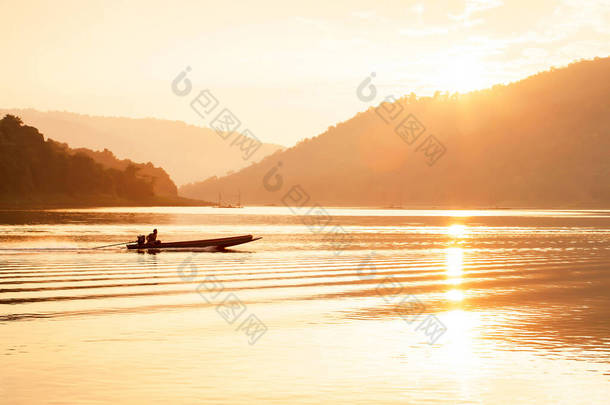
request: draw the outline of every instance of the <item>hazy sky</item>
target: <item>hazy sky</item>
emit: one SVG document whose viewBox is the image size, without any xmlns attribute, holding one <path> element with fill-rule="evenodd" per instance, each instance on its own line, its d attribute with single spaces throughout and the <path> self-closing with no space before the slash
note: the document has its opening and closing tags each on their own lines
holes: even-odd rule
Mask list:
<svg viewBox="0 0 610 405">
<path fill-rule="evenodd" d="M 413 92 L 423 96 L 438 90 L 465 91 L 521 78 L 554 65 L 559 67 L 575 59 L 610 55 L 610 1 L 549 0 L 361 1 L 194 1 L 21 1 L 1 1 L 0 48 L 3 56 L 1 65 L 0 107 L 29 107 L 45 110 L 64 110 L 89 114 L 176 119 L 199 125 L 206 124 L 189 107 L 190 96 L 180 98 L 172 93 L 170 83 L 188 65 L 194 94 L 207 88 L 262 141 L 292 145 L 301 138 L 310 137 L 380 101 L 386 95 L 398 95 Z M 373 71 L 379 96 L 367 104 L 356 97 L 356 87 Z"/>
</svg>

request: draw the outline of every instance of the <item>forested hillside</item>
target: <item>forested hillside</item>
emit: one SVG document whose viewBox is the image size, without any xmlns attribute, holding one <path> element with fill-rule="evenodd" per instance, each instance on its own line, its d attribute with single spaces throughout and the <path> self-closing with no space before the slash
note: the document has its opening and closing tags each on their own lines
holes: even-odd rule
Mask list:
<svg viewBox="0 0 610 405">
<path fill-rule="evenodd" d="M 123 168 L 107 168 L 86 154 L 72 151 L 65 144 L 61 144 L 50 139 L 45 140 L 42 134 L 36 128 L 23 124 L 20 118 L 12 115 L 6 115 L 0 122 L 0 180 L 0 203 L 5 206 L 52 205 L 86 205 L 137 204 L 149 204 L 156 200 L 152 179 L 140 176 L 136 165 L 128 165 Z"/>
<path fill-rule="evenodd" d="M 463 95 L 438 93 L 433 97 L 418 97 L 412 94 L 367 110 L 315 137 L 229 176 L 215 178 L 180 189 L 184 196 L 212 199 L 219 192 L 240 190 L 244 204 L 282 204 L 282 197 L 296 184 L 310 196 L 308 204 L 385 206 L 398 205 L 423 207 L 440 206 L 467 207 L 537 206 L 542 207 L 610 207 L 610 62 L 610 58 L 598 58 L 594 60 L 577 62 L 563 68 L 546 71 L 517 82 Z M 281 175 L 282 188 L 265 187 L 265 179 L 274 181 Z M 429 143 L 430 139 L 437 141 L 443 153 L 434 155 Z"/>
<path fill-rule="evenodd" d="M 140 119 L 121 117 L 109 117 L 79 114 L 60 111 L 39 111 L 31 109 L 0 109 L 0 116 L 7 114 L 17 115 L 30 125 L 34 126 L 47 136 L 57 141 L 66 143 L 75 148 L 85 148 L 93 150 L 109 149 L 121 159 L 127 158 L 137 162 L 149 162 L 158 167 L 162 167 L 177 185 L 201 180 L 214 175 L 222 175 L 245 167 L 282 148 L 278 145 L 263 143 L 249 159 L 244 159 L 243 153 L 238 146 L 232 144 L 233 138 L 225 140 L 212 129 L 188 124 L 183 122 L 149 118 Z"/>
<path fill-rule="evenodd" d="M 163 168 L 154 166 L 151 162 L 145 163 L 136 163 L 129 159 L 118 159 L 110 150 L 106 149 L 102 151 L 96 151 L 85 148 L 71 149 L 73 154 L 81 153 L 90 157 L 97 162 L 108 168 L 112 168 L 120 170 L 124 170 L 130 166 L 134 166 L 137 170 L 138 177 L 149 179 L 152 182 L 155 195 L 173 197 L 178 197 L 177 188 L 173 181 Z"/>
</svg>

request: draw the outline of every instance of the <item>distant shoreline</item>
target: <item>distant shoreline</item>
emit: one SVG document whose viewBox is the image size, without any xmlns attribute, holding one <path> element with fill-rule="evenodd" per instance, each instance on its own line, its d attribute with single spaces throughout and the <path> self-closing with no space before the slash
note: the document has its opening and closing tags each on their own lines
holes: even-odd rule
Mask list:
<svg viewBox="0 0 610 405">
<path fill-rule="evenodd" d="M 44 203 L 37 201 L 0 201 L 0 209 L 5 210 L 38 209 L 57 209 L 86 208 L 109 207 L 147 207 L 160 206 L 169 207 L 174 206 L 178 207 L 197 206 L 212 206 L 216 204 L 210 202 L 181 197 L 172 198 L 168 197 L 154 197 L 148 201 L 135 201 L 115 200 L 113 201 L 101 199 L 96 201 L 73 201 L 68 198 L 56 198 Z"/>
<path fill-rule="evenodd" d="M 357 205 L 319 204 L 326 209 L 364 209 L 387 210 L 394 210 L 398 211 L 405 210 L 495 210 L 499 211 L 504 210 L 610 210 L 610 206 L 602 204 L 598 206 L 574 204 L 543 205 L 541 206 L 523 205 L 503 206 L 488 206 L 466 205 L 462 206 L 433 204 L 427 205 L 398 206 L 362 205 Z M 281 207 L 284 205 L 278 204 L 247 204 L 246 207 L 251 207 L 255 206 L 264 207 Z"/>
<path fill-rule="evenodd" d="M 170 200 L 163 198 L 157 198 L 148 202 L 137 202 L 129 201 L 88 203 L 90 202 L 57 202 L 44 204 L 32 202 L 11 203 L 0 202 L 0 209 L 5 211 L 32 210 L 71 209 L 80 208 L 86 209 L 95 208 L 107 208 L 168 207 L 216 207 L 216 203 L 185 198 L 178 198 L 178 200 Z M 525 210 L 610 210 L 609 206 L 522 206 L 500 207 L 470 206 L 414 206 L 399 207 L 371 206 L 328 205 L 322 208 L 329 209 L 385 210 L 392 211 L 498 211 Z M 255 207 L 273 207 L 280 208 L 284 205 L 272 204 L 253 204 L 244 206 L 244 208 Z"/>
</svg>

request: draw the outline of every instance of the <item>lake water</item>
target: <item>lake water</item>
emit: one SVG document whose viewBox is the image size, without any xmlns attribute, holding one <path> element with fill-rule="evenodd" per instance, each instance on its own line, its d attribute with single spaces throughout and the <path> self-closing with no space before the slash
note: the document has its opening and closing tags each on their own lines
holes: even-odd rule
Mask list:
<svg viewBox="0 0 610 405">
<path fill-rule="evenodd" d="M 114 208 L 77 210 L 0 212 L 0 404 L 85 403 L 145 404 L 158 403 L 495 403 L 607 403 L 610 393 L 610 211 L 555 211 L 535 210 L 441 211 L 329 209 L 329 217 L 299 216 L 284 207 L 255 207 L 239 209 L 190 208 Z M 133 240 L 138 233 L 147 233 L 158 227 L 160 240 L 169 241 L 253 234 L 264 239 L 221 252 L 191 251 L 135 252 L 120 247 L 92 250 L 95 246 Z"/>
</svg>

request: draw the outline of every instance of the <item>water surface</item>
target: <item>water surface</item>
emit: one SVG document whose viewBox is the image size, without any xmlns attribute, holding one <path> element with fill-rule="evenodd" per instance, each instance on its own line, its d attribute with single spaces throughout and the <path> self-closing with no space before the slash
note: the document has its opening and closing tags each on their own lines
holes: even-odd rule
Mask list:
<svg viewBox="0 0 610 405">
<path fill-rule="evenodd" d="M 329 217 L 318 220 L 297 215 L 284 207 L 225 209 L 189 208 L 107 208 L 99 210 L 0 211 L 0 398 L 2 403 L 351 403 L 606 403 L 610 390 L 610 211 L 492 210 L 470 211 L 328 209 Z M 136 234 L 149 232 L 157 226 L 162 240 L 172 241 L 252 234 L 264 239 L 223 252 L 195 251 L 133 252 L 120 247 L 92 250 L 96 246 L 133 240 Z"/>
</svg>

